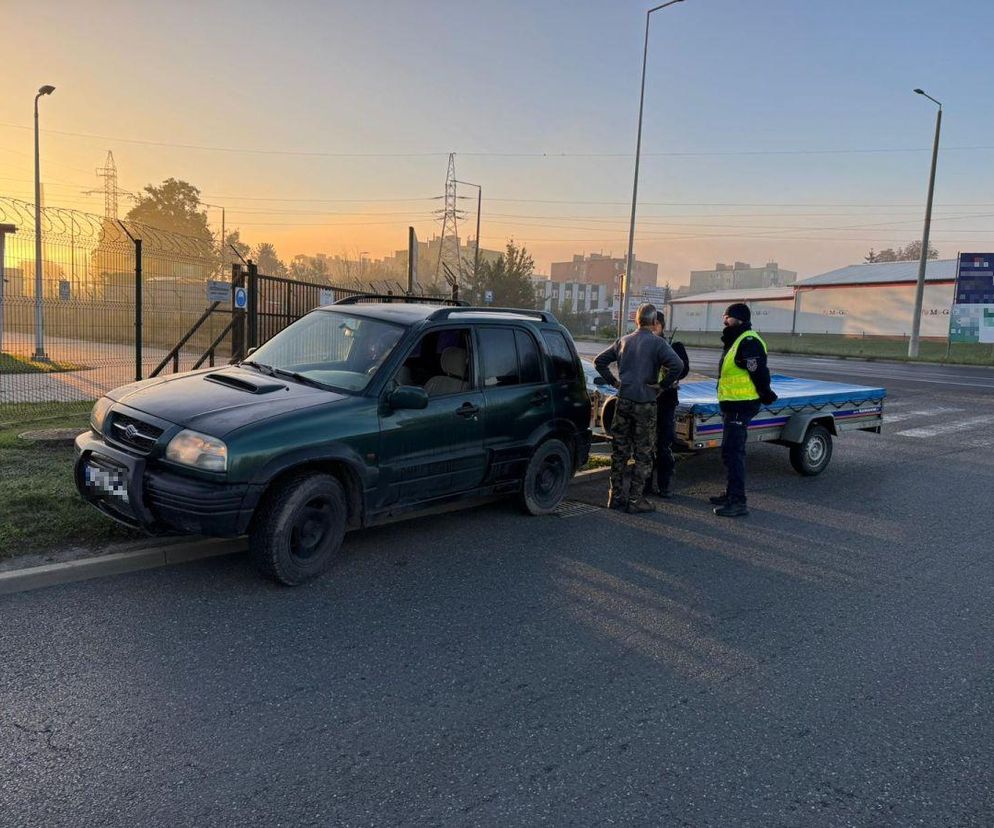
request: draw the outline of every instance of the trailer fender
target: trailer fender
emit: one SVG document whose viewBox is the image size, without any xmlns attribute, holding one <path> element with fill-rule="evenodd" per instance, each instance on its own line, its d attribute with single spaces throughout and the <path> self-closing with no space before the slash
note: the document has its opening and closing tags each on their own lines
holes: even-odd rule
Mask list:
<svg viewBox="0 0 994 828">
<path fill-rule="evenodd" d="M 780 441 L 790 444 L 798 444 L 802 443 L 811 424 L 816 423 L 821 425 L 834 436 L 838 436 L 835 420 L 831 413 L 819 412 L 796 413 L 786 422 L 780 437 Z"/>
</svg>

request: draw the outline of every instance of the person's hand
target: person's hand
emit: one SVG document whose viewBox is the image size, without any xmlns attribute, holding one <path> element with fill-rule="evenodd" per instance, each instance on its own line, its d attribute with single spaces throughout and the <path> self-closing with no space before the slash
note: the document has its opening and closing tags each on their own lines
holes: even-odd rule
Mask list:
<svg viewBox="0 0 994 828">
<path fill-rule="evenodd" d="M 771 390 L 761 395 L 760 400 L 762 404 L 768 406 L 775 402 L 778 398 L 777 394 Z"/>
</svg>

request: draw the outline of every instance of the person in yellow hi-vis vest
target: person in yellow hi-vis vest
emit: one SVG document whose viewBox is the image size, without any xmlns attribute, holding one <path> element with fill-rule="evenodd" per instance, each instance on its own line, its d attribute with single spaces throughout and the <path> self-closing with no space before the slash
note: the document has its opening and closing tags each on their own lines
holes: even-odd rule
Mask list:
<svg viewBox="0 0 994 828">
<path fill-rule="evenodd" d="M 771 388 L 765 341 L 752 329 L 750 308 L 741 302 L 728 306 L 723 319 L 724 329 L 722 334 L 723 352 L 719 367 L 717 395 L 723 419 L 722 459 L 727 471 L 727 486 L 724 494 L 709 499 L 715 505 L 714 514 L 724 517 L 739 517 L 748 515 L 745 487 L 745 455 L 749 424 L 758 413 L 762 405 L 771 405 L 778 398 Z"/>
</svg>

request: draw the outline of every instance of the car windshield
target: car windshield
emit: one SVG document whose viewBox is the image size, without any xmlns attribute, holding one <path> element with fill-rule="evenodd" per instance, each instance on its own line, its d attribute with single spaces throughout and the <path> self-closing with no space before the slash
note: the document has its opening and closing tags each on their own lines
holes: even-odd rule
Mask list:
<svg viewBox="0 0 994 828">
<path fill-rule="evenodd" d="M 318 310 L 310 313 L 289 326 L 256 350 L 243 364 L 253 365 L 263 370 L 348 393 L 362 392 L 376 374 L 406 330 L 399 325 L 336 311 Z"/>
</svg>

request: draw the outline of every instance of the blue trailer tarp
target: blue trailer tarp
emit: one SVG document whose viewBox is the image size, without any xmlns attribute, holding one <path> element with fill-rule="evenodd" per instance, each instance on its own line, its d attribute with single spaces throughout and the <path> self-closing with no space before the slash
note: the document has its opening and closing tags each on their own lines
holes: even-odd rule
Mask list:
<svg viewBox="0 0 994 828">
<path fill-rule="evenodd" d="M 771 384 L 779 399 L 765 409 L 774 412 L 785 409 L 794 409 L 804 406 L 820 406 L 829 405 L 842 406 L 880 400 L 886 396 L 886 389 L 840 383 L 774 375 Z M 678 410 L 704 416 L 711 416 L 719 413 L 715 380 L 697 382 L 681 383 L 679 391 L 680 406 Z"/>
</svg>

